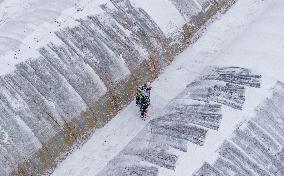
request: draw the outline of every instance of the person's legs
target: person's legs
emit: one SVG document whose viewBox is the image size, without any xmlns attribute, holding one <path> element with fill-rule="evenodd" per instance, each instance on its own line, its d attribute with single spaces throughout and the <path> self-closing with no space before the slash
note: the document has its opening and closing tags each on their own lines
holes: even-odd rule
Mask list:
<svg viewBox="0 0 284 176">
<path fill-rule="evenodd" d="M 136 96 L 136 106 L 139 106 L 140 102 L 140 97 Z"/>
<path fill-rule="evenodd" d="M 147 111 L 148 106 L 144 106 L 146 105 L 140 107 L 141 117 L 143 119 L 147 118 L 146 117 Z"/>
<path fill-rule="evenodd" d="M 141 118 L 144 119 L 145 117 L 145 107 L 143 106 L 140 107 Z"/>
</svg>

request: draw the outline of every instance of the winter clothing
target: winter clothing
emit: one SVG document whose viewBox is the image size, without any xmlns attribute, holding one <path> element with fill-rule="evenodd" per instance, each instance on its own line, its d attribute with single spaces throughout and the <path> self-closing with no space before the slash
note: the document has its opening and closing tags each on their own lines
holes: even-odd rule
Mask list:
<svg viewBox="0 0 284 176">
<path fill-rule="evenodd" d="M 136 92 L 136 106 L 140 106 L 141 118 L 145 118 L 145 115 L 147 111 L 147 109 L 150 104 L 150 93 L 151 87 L 149 83 L 145 84 L 139 87 Z"/>
</svg>

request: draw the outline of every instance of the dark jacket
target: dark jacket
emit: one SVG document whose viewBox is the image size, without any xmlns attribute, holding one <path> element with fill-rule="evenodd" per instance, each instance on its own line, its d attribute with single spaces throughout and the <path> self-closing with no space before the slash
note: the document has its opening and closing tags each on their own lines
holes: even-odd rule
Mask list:
<svg viewBox="0 0 284 176">
<path fill-rule="evenodd" d="M 137 89 L 136 94 L 136 105 L 142 107 L 140 106 L 148 107 L 150 104 L 150 93 L 151 87 L 146 87 L 148 86 L 144 85 L 142 86 L 141 86 Z"/>
</svg>

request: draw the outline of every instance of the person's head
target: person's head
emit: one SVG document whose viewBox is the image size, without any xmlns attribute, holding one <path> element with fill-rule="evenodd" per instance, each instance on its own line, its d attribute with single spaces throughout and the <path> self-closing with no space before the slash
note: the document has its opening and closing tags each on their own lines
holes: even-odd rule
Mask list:
<svg viewBox="0 0 284 176">
<path fill-rule="evenodd" d="M 146 87 L 150 89 L 152 88 L 151 85 L 151 84 L 152 83 L 149 82 L 145 83 Z"/>
</svg>

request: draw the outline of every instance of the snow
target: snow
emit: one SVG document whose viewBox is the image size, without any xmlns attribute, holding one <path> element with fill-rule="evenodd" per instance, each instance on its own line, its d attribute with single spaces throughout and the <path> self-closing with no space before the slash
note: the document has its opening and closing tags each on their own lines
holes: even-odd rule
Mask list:
<svg viewBox="0 0 284 176">
<path fill-rule="evenodd" d="M 168 0 L 154 0 L 156 1 L 150 0 L 142 0 L 144 1 L 138 0 L 131 0 L 131 2 L 136 6 L 134 7 L 139 7 L 145 10 L 153 19 L 158 25 L 164 33 L 168 36 L 172 33 L 179 29 L 184 25 L 186 21 L 179 12 L 177 8 Z"/>
<path fill-rule="evenodd" d="M 55 36 L 54 32 L 67 26 L 73 26 L 79 23 L 75 20 L 90 15 L 98 14 L 104 12 L 98 7 L 103 3 L 110 1 L 108 0 L 98 0 L 94 1 L 90 0 L 51 0 L 47 1 L 43 0 L 5 0 L 0 3 L 0 75 L 10 73 L 15 69 L 15 65 L 24 61 L 30 58 L 35 58 L 40 56 L 37 49 L 45 45 L 52 40 L 55 44 L 61 41 Z"/>
<path fill-rule="evenodd" d="M 37 149 L 41 148 L 42 146 L 41 142 L 38 139 L 32 131 L 27 125 L 19 116 L 15 116 L 15 119 L 18 124 L 20 128 L 22 128 L 24 132 L 25 132 L 28 137 L 32 142 L 36 148 Z"/>
<path fill-rule="evenodd" d="M 235 6 L 228 12 L 224 15 L 220 15 L 216 17 L 216 21 L 208 25 L 206 31 L 200 39 L 177 57 L 171 65 L 167 67 L 159 77 L 152 84 L 153 87 L 151 95 L 152 102 L 149 113 L 152 118 L 157 117 L 163 113 L 163 108 L 175 97 L 184 90 L 187 85 L 203 72 L 206 67 L 211 65 L 226 66 L 238 66 L 250 69 L 257 73 L 263 75 L 261 89 L 249 89 L 246 93 L 247 100 L 242 111 L 234 110 L 230 108 L 223 108 L 223 117 L 219 131 L 210 131 L 208 135 L 204 147 L 189 144 L 188 152 L 180 154 L 177 167 L 175 171 L 171 171 L 164 169 L 160 169 L 160 175 L 167 176 L 174 175 L 179 176 L 190 175 L 200 167 L 204 161 L 212 162 L 216 159 L 217 155 L 216 151 L 222 142 L 232 134 L 233 130 L 240 126 L 247 119 L 253 116 L 254 112 L 253 109 L 264 99 L 270 95 L 270 90 L 278 79 L 283 81 L 284 74 L 282 70 L 284 65 L 283 56 L 284 41 L 283 38 L 283 19 L 284 1 L 274 0 L 239 0 Z M 75 151 L 62 162 L 51 176 L 65 176 L 94 175 L 104 168 L 108 162 L 118 154 L 129 142 L 147 123 L 142 121 L 138 118 L 138 110 L 133 102 L 122 111 L 104 127 L 97 130 L 87 142 L 79 149 Z M 163 31 L 167 30 L 167 24 L 171 21 L 182 24 L 181 18 L 173 15 L 170 18 L 163 16 L 163 9 L 170 8 L 165 0 L 160 0 L 156 2 L 150 7 L 146 2 L 133 0 L 137 6 L 142 6 L 157 22 L 161 21 L 159 24 Z"/>
<path fill-rule="evenodd" d="M 47 1 L 41 0 L 27 0 L 23 1 L 19 0 L 4 0 L 0 4 L 0 75 L 10 73 L 15 69 L 15 65 L 31 58 L 36 58 L 40 56 L 37 49 L 45 45 L 51 41 L 56 44 L 62 42 L 55 36 L 54 32 L 59 30 L 67 26 L 71 27 L 79 23 L 75 19 L 85 18 L 89 15 L 101 14 L 103 11 L 100 7 L 101 4 L 105 4 L 109 2 L 109 0 L 98 0 L 94 1 L 90 0 L 51 0 Z M 185 24 L 185 20 L 174 5 L 168 0 L 157 0 L 153 1 L 147 0 L 140 1 L 136 0 L 131 0 L 136 6 L 144 9 L 154 20 L 166 35 L 168 35 L 179 30 Z M 127 75 L 129 71 L 123 67 L 126 75 Z"/>
<path fill-rule="evenodd" d="M 63 11 L 75 5 L 78 0 L 67 1 L 65 0 L 54 1 L 32 0 L 23 1 L 19 0 L 4 0 L 0 5 L 0 32 L 2 40 L 1 41 L 1 45 L 0 51 L 1 55 L 11 50 L 16 48 L 20 43 L 21 45 L 21 40 L 30 34 L 41 24 L 45 22 L 50 22 L 60 15 L 62 11 Z M 57 2 L 57 6 L 51 5 Z"/>
<path fill-rule="evenodd" d="M 171 175 L 191 175 L 196 169 L 200 168 L 204 161 L 213 162 L 216 158 L 217 153 L 216 151 L 226 138 L 227 140 L 232 133 L 232 132 L 246 120 L 252 118 L 254 114 L 254 108 L 260 104 L 265 98 L 269 97 L 271 93 L 271 89 L 278 80 L 284 81 L 283 80 L 284 73 L 282 69 L 284 65 L 283 56 L 283 49 L 284 43 L 282 37 L 284 33 L 274 34 L 275 28 L 269 28 L 272 30 L 264 30 L 261 32 L 255 32 L 264 29 L 268 29 L 267 26 L 281 26 L 283 20 L 276 20 L 267 22 L 267 18 L 271 18 L 272 14 L 273 14 L 277 17 L 281 16 L 280 8 L 284 9 L 284 1 L 267 1 L 263 2 L 259 1 L 250 1 L 255 3 L 255 5 L 259 6 L 258 17 L 251 22 L 247 27 L 244 32 L 228 45 L 224 51 L 218 55 L 212 64 L 222 66 L 238 66 L 248 68 L 263 75 L 261 89 L 249 90 L 246 94 L 246 99 L 245 108 L 241 112 L 228 109 L 223 109 L 223 113 L 224 117 L 221 124 L 220 130 L 217 132 L 210 132 L 205 145 L 201 147 L 191 145 L 187 154 L 180 157 L 179 163 L 174 174 L 167 171 L 159 173 L 164 176 Z M 230 15 L 235 10 L 246 4 L 250 11 L 248 15 L 252 14 L 250 2 L 241 1 L 226 15 Z M 247 15 L 243 13 L 238 13 L 242 15 Z M 278 10 L 278 14 L 274 13 Z M 239 21 L 242 18 L 238 18 Z"/>
<path fill-rule="evenodd" d="M 9 144 L 9 138 L 10 140 L 9 135 L 0 125 L 0 138 L 1 142 L 6 143 L 4 144 Z"/>
<path fill-rule="evenodd" d="M 193 0 L 197 7 L 201 10 L 202 10 L 202 6 L 201 5 L 197 0 Z"/>
</svg>

